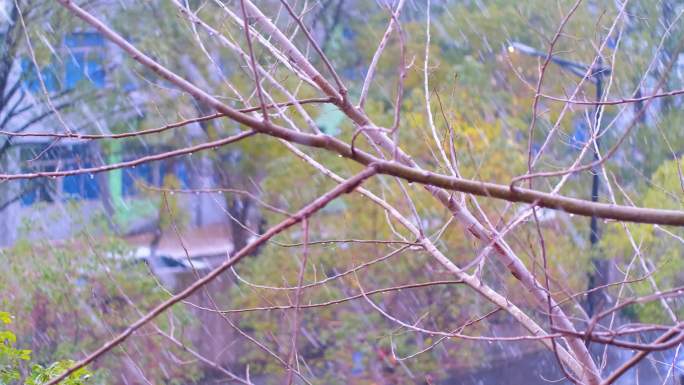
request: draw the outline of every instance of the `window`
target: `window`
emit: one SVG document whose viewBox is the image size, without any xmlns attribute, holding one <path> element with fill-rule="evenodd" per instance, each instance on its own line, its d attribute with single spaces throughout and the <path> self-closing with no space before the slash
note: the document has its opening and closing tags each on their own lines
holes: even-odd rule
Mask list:
<svg viewBox="0 0 684 385">
<path fill-rule="evenodd" d="M 54 187 L 54 183 L 47 179 L 43 179 L 39 180 L 24 181 L 22 188 L 23 193 L 21 197 L 21 202 L 22 206 L 30 206 L 37 202 L 53 202 L 53 198 L 55 194 Z"/>
<path fill-rule="evenodd" d="M 180 160 L 170 160 L 161 164 L 160 169 L 160 178 L 159 185 L 161 186 L 163 183 L 163 179 L 166 174 L 170 172 L 177 178 L 180 183 L 180 188 L 183 189 L 189 188 L 190 184 L 190 181 L 188 173 L 188 167 L 184 161 Z"/>
<path fill-rule="evenodd" d="M 123 180 L 122 183 L 122 196 L 127 197 L 137 195 L 139 191 L 136 185 L 138 183 L 143 183 L 149 185 L 153 184 L 153 171 L 150 163 L 145 163 L 132 168 L 124 169 L 122 175 Z"/>
<path fill-rule="evenodd" d="M 134 168 L 123 169 L 122 192 L 123 197 L 131 197 L 139 194 L 138 183 L 142 183 L 151 186 L 162 187 L 165 174 L 171 174 L 176 176 L 180 183 L 180 188 L 184 189 L 190 187 L 190 179 L 188 173 L 188 167 L 185 162 L 178 160 L 168 160 L 159 162 L 147 163 L 139 165 Z M 130 157 L 130 159 L 138 158 L 138 155 Z"/>
<path fill-rule="evenodd" d="M 98 184 L 94 175 L 89 175 L 82 174 L 78 175 L 75 175 L 64 177 L 62 181 L 62 191 L 66 198 L 78 200 L 84 199 L 89 200 L 97 199 L 100 193 Z"/>
<path fill-rule="evenodd" d="M 41 202 L 51 203 L 62 200 L 98 200 L 101 196 L 102 188 L 107 188 L 99 184 L 100 178 L 94 174 L 79 174 L 56 178 L 44 178 L 32 180 L 23 180 L 21 202 L 22 206 L 28 206 Z M 57 145 L 46 150 L 46 144 L 34 145 L 23 145 L 20 152 L 22 172 L 47 172 L 59 170 L 74 170 L 98 166 L 102 164 L 99 153 L 93 153 L 93 147 L 86 143 L 85 144 Z M 184 189 L 190 187 L 190 177 L 189 166 L 184 160 L 176 159 L 141 164 L 121 170 L 121 197 L 137 197 L 140 193 L 139 183 L 151 186 L 161 187 L 165 175 L 170 174 L 175 175 L 180 183 L 180 188 Z M 122 157 L 126 160 L 138 159 L 148 151 L 138 152 L 130 150 Z"/>
<path fill-rule="evenodd" d="M 58 199 L 92 200 L 99 198 L 100 192 L 97 180 L 94 175 L 80 174 L 55 179 L 25 180 L 21 187 L 25 192 L 21 200 L 22 204 L 26 206 L 41 202 L 51 203 Z M 56 146 L 45 151 L 44 145 L 25 146 L 21 151 L 22 172 L 46 172 L 60 170 L 71 170 L 89 167 L 94 165 L 88 144 L 78 144 L 76 145 L 68 145 Z"/>
<path fill-rule="evenodd" d="M 42 89 L 39 78 L 36 72 L 34 63 L 30 59 L 24 58 L 20 62 L 23 78 L 24 76 L 24 85 L 31 93 L 42 92 Z M 55 92 L 59 90 L 60 86 L 53 66 L 49 65 L 41 69 L 40 74 L 48 92 Z"/>
<path fill-rule="evenodd" d="M 82 81 L 88 81 L 93 84 L 96 88 L 102 88 L 105 84 L 105 74 L 103 66 L 104 59 L 103 54 L 104 39 L 99 33 L 89 32 L 73 33 L 67 36 L 64 43 L 66 49 L 67 59 L 65 63 L 65 71 L 64 82 L 66 90 L 74 88 Z"/>
<path fill-rule="evenodd" d="M 105 84 L 104 55 L 104 39 L 99 33 L 91 32 L 77 32 L 65 37 L 60 61 L 54 59 L 39 71 L 48 92 L 58 92 L 72 89 L 76 87 L 82 82 L 87 82 L 95 88 L 103 88 Z M 33 61 L 25 57 L 21 62 L 21 69 L 25 87 L 31 92 L 42 92 L 40 80 L 37 75 Z"/>
<path fill-rule="evenodd" d="M 174 173 L 178 178 L 180 182 L 181 186 L 181 188 L 189 188 L 190 186 L 190 179 L 188 174 L 187 165 L 183 162 L 179 162 L 175 163 L 175 168 Z"/>
</svg>

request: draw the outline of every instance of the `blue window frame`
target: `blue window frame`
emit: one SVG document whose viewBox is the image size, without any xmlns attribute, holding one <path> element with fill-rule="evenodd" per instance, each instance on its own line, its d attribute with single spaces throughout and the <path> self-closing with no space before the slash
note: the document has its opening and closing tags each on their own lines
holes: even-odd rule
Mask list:
<svg viewBox="0 0 684 385">
<path fill-rule="evenodd" d="M 188 173 L 187 166 L 184 162 L 178 162 L 175 164 L 175 168 L 174 173 L 180 182 L 181 188 L 185 189 L 190 187 L 190 181 Z"/>
<path fill-rule="evenodd" d="M 100 33 L 96 32 L 80 32 L 78 33 L 72 33 L 65 37 L 64 42 L 65 46 L 70 47 L 81 47 L 104 46 L 104 38 Z"/>
<path fill-rule="evenodd" d="M 48 179 L 43 179 L 39 180 L 23 180 L 21 186 L 22 191 L 24 192 L 21 198 L 21 205 L 28 206 L 38 202 L 53 202 L 53 198 L 56 190 L 55 185 L 56 180 Z M 55 158 L 56 154 L 54 150 L 46 151 L 40 159 L 31 163 L 31 168 L 22 168 L 22 172 L 48 171 L 55 171 Z M 43 151 L 43 148 L 34 146 L 20 147 L 20 157 L 22 166 L 28 164 L 24 161 L 34 158 Z"/>
<path fill-rule="evenodd" d="M 162 187 L 164 176 L 170 173 L 178 178 L 180 184 L 180 188 L 184 189 L 190 187 L 190 178 L 188 172 L 188 167 L 186 163 L 182 161 L 175 161 L 173 162 L 163 161 L 161 162 L 147 163 L 139 165 L 135 168 L 129 168 L 123 171 L 122 182 L 122 195 L 128 197 L 137 195 L 139 192 L 136 186 L 137 183 L 144 183 L 151 186 Z M 158 174 L 158 179 L 159 180 L 155 180 L 154 174 Z M 154 171 L 158 166 L 158 173 Z"/>
<path fill-rule="evenodd" d="M 148 162 L 135 167 L 124 170 L 122 174 L 122 196 L 133 196 L 137 194 L 138 190 L 136 187 L 136 182 L 140 182 L 148 184 L 153 184 L 153 177 L 151 165 Z"/>
<path fill-rule="evenodd" d="M 93 200 L 99 198 L 100 194 L 99 186 L 94 175 L 89 175 L 81 174 L 79 175 L 75 175 L 64 177 L 62 184 L 62 191 L 67 198 L 78 200 Z"/>
<path fill-rule="evenodd" d="M 30 190 L 23 193 L 21 197 L 21 202 L 22 206 L 28 206 L 32 205 L 36 202 L 37 198 L 37 190 L 35 189 L 30 189 Z"/>
<path fill-rule="evenodd" d="M 79 195 L 81 191 L 82 181 L 82 175 L 71 175 L 73 176 L 68 176 L 63 179 L 63 192 L 71 197 L 75 197 Z"/>
<path fill-rule="evenodd" d="M 39 77 L 37 75 L 35 66 L 33 62 L 27 58 L 23 58 L 20 62 L 20 65 L 24 79 L 24 85 L 29 91 L 34 93 L 42 91 Z M 54 92 L 58 91 L 60 87 L 55 69 L 51 64 L 41 69 L 40 74 L 48 92 Z"/>
<path fill-rule="evenodd" d="M 88 81 L 93 84 L 96 88 L 101 88 L 105 86 L 105 72 L 103 66 L 104 59 L 103 55 L 104 39 L 99 33 L 89 32 L 81 32 L 77 33 L 73 33 L 65 37 L 64 44 L 66 48 L 68 57 L 66 63 L 64 81 L 66 89 L 71 89 L 77 86 L 80 81 Z"/>
<path fill-rule="evenodd" d="M 26 181 L 21 187 L 26 190 L 22 195 L 20 201 L 22 206 L 30 206 L 38 202 L 46 202 L 50 203 L 54 202 L 53 197 L 54 196 L 55 184 L 50 180 L 45 179 L 38 182 Z"/>
<path fill-rule="evenodd" d="M 100 194 L 97 178 L 91 174 L 80 174 L 66 177 L 62 179 L 62 193 L 68 198 L 77 200 L 88 199 L 90 200 L 99 198 Z M 63 162 L 68 162 L 69 167 L 73 169 L 93 167 L 91 156 L 88 145 L 80 145 L 74 145 L 69 148 L 69 153 L 64 156 L 68 159 L 62 159 Z"/>
<path fill-rule="evenodd" d="M 64 38 L 63 66 L 58 66 L 56 60 L 42 68 L 40 72 L 48 92 L 56 92 L 75 88 L 79 83 L 84 81 L 96 88 L 104 88 L 106 79 L 104 65 L 104 39 L 101 34 L 94 32 L 79 32 L 70 34 Z M 24 85 L 31 92 L 40 92 L 41 88 L 34 64 L 31 60 L 24 58 L 21 62 L 21 68 L 24 79 Z"/>
<path fill-rule="evenodd" d="M 101 187 L 98 182 L 99 178 L 92 174 L 79 174 L 56 179 L 47 179 L 45 184 L 35 187 L 30 184 L 34 181 L 27 180 L 22 182 L 22 186 L 26 191 L 21 198 L 21 204 L 26 207 L 39 202 L 52 202 L 55 198 L 71 200 L 92 200 L 99 199 L 101 195 Z M 135 167 L 125 169 L 121 171 L 122 184 L 122 197 L 133 197 L 140 193 L 137 183 L 143 183 L 147 185 L 161 187 L 165 174 L 175 175 L 180 183 L 180 188 L 186 189 L 190 187 L 190 169 L 187 162 L 179 160 L 139 164 Z M 90 146 L 86 144 L 69 145 L 57 146 L 47 151 L 38 163 L 34 162 L 23 172 L 54 171 L 58 165 L 61 170 L 72 170 L 93 167 L 99 164 L 93 160 Z M 31 146 L 22 149 L 22 159 L 31 159 L 44 150 L 44 146 Z M 138 158 L 141 154 L 135 154 L 131 152 L 126 159 Z"/>
<path fill-rule="evenodd" d="M 35 181 L 25 181 L 21 187 L 27 191 L 22 195 L 21 201 L 22 205 L 29 206 L 38 202 L 52 202 L 54 197 L 78 200 L 91 200 L 100 198 L 100 188 L 94 175 L 83 174 L 69 176 L 59 179 L 45 179 L 34 188 Z M 47 151 L 38 162 L 33 162 L 31 167 L 24 170 L 28 172 L 43 171 L 55 171 L 58 164 L 60 169 L 69 170 L 93 166 L 88 145 L 66 145 L 64 146 L 57 146 Z M 41 146 L 33 147 L 22 148 L 22 159 L 30 159 L 43 150 Z"/>
</svg>

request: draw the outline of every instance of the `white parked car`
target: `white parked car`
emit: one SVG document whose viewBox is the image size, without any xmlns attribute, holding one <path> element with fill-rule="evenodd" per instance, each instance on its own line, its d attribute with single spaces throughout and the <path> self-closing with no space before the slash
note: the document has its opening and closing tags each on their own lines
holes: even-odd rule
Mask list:
<svg viewBox="0 0 684 385">
<path fill-rule="evenodd" d="M 177 275 L 191 273 L 195 271 L 201 274 L 211 268 L 210 264 L 203 259 L 197 258 L 186 258 L 173 257 L 163 254 L 155 254 L 153 257 L 149 247 L 139 247 L 128 253 L 122 254 L 112 254 L 107 257 L 122 261 L 122 265 L 144 263 L 157 278 L 166 286 L 170 288 L 174 288 L 177 281 Z"/>
</svg>

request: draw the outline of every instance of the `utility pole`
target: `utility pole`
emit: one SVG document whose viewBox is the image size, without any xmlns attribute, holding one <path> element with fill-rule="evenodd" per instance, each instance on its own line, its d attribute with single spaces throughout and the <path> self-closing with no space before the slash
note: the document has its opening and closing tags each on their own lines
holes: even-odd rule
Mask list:
<svg viewBox="0 0 684 385">
<path fill-rule="evenodd" d="M 596 255 L 600 236 L 597 217 L 592 215 L 590 225 L 590 245 L 592 254 L 591 258 L 594 271 L 589 276 L 588 289 L 593 289 L 606 283 L 609 267 L 609 261 Z M 603 87 L 603 78 L 604 74 L 601 70 L 601 60 L 599 56 L 597 63 L 596 70 L 592 70 L 592 76 L 595 80 L 596 91 L 595 98 L 596 102 L 593 126 L 593 133 L 595 137 L 595 146 L 593 146 L 594 162 L 599 161 L 600 137 L 600 120 L 602 108 L 599 103 L 602 99 Z M 586 310 L 589 317 L 592 317 L 604 304 L 605 296 L 603 290 L 595 290 L 588 293 L 587 298 Z M 591 171 L 592 175 L 592 189 L 591 198 L 592 202 L 598 202 L 600 182 L 600 167 L 592 167 Z"/>
<path fill-rule="evenodd" d="M 595 86 L 595 99 L 596 103 L 592 125 L 592 132 L 595 139 L 595 146 L 592 146 L 594 162 L 599 159 L 599 148 L 600 120 L 602 109 L 600 104 L 603 94 L 603 78 L 611 73 L 610 67 L 603 67 L 600 56 L 594 66 L 558 58 L 552 56 L 550 60 L 563 69 L 582 78 L 588 77 Z M 589 236 L 593 269 L 589 276 L 588 289 L 592 290 L 606 283 L 609 266 L 608 260 L 598 257 L 598 243 L 600 239 L 600 234 L 598 226 L 598 220 L 596 216 L 591 216 Z M 603 290 L 594 290 L 587 293 L 586 310 L 589 317 L 593 316 L 603 304 L 604 295 Z M 508 48 L 509 53 L 521 53 L 528 56 L 546 58 L 547 53 L 518 42 L 512 42 Z M 592 175 L 591 202 L 598 202 L 599 196 L 600 180 L 598 167 L 592 167 L 591 171 Z"/>
</svg>

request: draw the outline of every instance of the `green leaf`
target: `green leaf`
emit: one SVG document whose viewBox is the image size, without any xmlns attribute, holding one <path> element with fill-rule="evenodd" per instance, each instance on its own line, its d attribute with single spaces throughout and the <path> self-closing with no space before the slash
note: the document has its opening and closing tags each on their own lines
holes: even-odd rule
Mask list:
<svg viewBox="0 0 684 385">
<path fill-rule="evenodd" d="M 0 331 L 0 341 L 10 346 L 14 345 L 16 342 L 16 337 L 14 333 L 10 331 Z"/>
<path fill-rule="evenodd" d="M 19 358 L 23 360 L 27 361 L 31 359 L 31 355 L 32 351 L 30 350 L 26 350 L 19 350 Z"/>
</svg>

